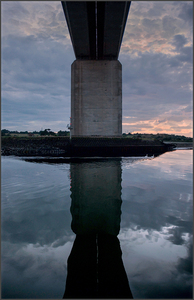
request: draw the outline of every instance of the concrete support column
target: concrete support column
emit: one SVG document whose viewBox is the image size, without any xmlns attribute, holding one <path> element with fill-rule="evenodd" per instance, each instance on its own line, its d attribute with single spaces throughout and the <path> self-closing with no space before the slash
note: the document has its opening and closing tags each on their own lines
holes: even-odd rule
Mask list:
<svg viewBox="0 0 194 300">
<path fill-rule="evenodd" d="M 75 60 L 71 67 L 71 123 L 73 128 L 71 132 L 73 136 L 122 136 L 122 64 L 117 60 Z"/>
</svg>

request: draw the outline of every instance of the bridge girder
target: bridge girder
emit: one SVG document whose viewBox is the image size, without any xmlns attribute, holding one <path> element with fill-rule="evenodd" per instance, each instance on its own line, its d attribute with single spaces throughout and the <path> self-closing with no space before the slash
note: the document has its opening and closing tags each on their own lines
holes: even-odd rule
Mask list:
<svg viewBox="0 0 194 300">
<path fill-rule="evenodd" d="M 127 18 L 130 7 L 131 1 L 88 1 L 61 1 L 68 27 L 76 59 L 105 60 L 117 60 L 118 58 Z"/>
</svg>

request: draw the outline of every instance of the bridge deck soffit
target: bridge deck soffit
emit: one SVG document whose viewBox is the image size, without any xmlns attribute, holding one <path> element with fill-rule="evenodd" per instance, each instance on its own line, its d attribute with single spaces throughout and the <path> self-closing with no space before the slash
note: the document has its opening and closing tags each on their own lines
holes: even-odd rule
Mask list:
<svg viewBox="0 0 194 300">
<path fill-rule="evenodd" d="M 61 1 L 64 12 L 70 35 L 76 59 L 106 60 L 114 60 L 118 59 L 120 49 L 128 14 L 130 7 L 131 1 L 88 1 Z"/>
</svg>

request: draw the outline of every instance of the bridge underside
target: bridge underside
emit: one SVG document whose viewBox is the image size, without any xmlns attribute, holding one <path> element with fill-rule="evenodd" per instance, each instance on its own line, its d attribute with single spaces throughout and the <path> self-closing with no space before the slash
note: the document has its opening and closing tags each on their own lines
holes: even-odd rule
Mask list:
<svg viewBox="0 0 194 300">
<path fill-rule="evenodd" d="M 111 1 L 107 2 L 103 1 L 76 1 L 62 1 L 62 4 L 68 27 L 76 59 L 72 64 L 71 75 L 71 132 L 72 136 L 122 136 L 122 67 L 118 59 L 120 49 L 129 10 L 131 2 L 118 1 Z"/>
<path fill-rule="evenodd" d="M 62 1 L 62 4 L 71 38 L 76 59 L 107 60 L 117 60 L 121 44 L 125 26 L 131 2 L 123 1 L 111 1 L 107 2 L 103 1 Z"/>
</svg>

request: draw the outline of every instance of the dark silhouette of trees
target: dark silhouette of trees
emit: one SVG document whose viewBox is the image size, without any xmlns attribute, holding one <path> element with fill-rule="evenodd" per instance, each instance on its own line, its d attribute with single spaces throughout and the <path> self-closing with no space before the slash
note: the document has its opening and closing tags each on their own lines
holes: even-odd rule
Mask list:
<svg viewBox="0 0 194 300">
<path fill-rule="evenodd" d="M 136 133 L 133 134 L 129 132 L 130 133 L 123 133 L 122 136 L 124 138 L 129 138 L 141 140 L 152 140 L 159 141 L 164 142 L 162 141 L 175 142 L 193 142 L 193 138 L 189 137 L 181 136 L 182 135 L 168 134 L 163 133 L 161 134 L 157 133 L 157 134 Z M 2 129 L 1 132 L 1 136 L 9 136 L 12 134 L 18 135 L 23 134 L 27 134 L 29 135 L 31 133 L 33 137 L 34 134 L 42 136 L 64 136 L 68 137 L 70 135 L 70 131 L 64 131 L 60 130 L 56 133 L 52 131 L 48 128 L 40 131 L 34 131 L 30 132 L 26 131 L 19 131 L 21 132 L 15 131 L 10 131 L 6 129 Z"/>
</svg>

